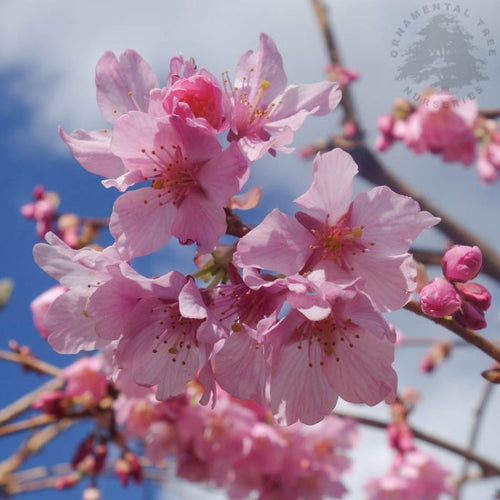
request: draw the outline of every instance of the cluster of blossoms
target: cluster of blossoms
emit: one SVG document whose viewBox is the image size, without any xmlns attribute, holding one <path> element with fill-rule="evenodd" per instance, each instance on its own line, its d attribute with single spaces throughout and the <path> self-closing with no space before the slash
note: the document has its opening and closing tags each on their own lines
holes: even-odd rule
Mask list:
<svg viewBox="0 0 500 500">
<path fill-rule="evenodd" d="M 102 184 L 125 192 L 115 201 L 109 227 L 115 243 L 101 250 L 89 247 L 75 249 L 50 232 L 34 250 L 35 261 L 63 287 L 44 315 L 43 324 L 48 341 L 58 352 L 73 353 L 106 347 L 112 351 L 110 376 L 115 380 L 123 376 L 141 386 L 151 388 L 160 402 L 181 395 L 193 379 L 203 386 L 200 402 L 215 404 L 219 386 L 232 397 L 267 405 L 277 422 L 288 425 L 297 421 L 315 424 L 331 413 L 339 397 L 350 402 L 373 405 L 396 398 L 397 376 L 392 367 L 396 334 L 382 313 L 402 308 L 410 299 L 416 287 L 416 266 L 408 250 L 420 232 L 440 222 L 409 197 L 398 195 L 383 185 L 352 198 L 352 184 L 358 168 L 347 152 L 337 149 L 314 158 L 311 187 L 295 201 L 300 210 L 293 217 L 275 209 L 252 231 L 240 225 L 239 240 L 231 246 L 217 247 L 224 233 L 235 234 L 229 226 L 233 208 L 251 206 L 259 196 L 254 192 L 242 197 L 240 192 L 250 175 L 249 164 L 267 153 L 290 152 L 289 143 L 308 115 L 326 114 L 340 102 L 338 86 L 332 82 L 287 86 L 281 57 L 270 37 L 261 34 L 259 50 L 246 52 L 238 62 L 233 83 L 227 73 L 221 86 L 209 72 L 178 56 L 172 59 L 165 87 L 159 87 L 153 71 L 137 53 L 128 50 L 118 58 L 109 52 L 102 57 L 96 68 L 97 101 L 104 116 L 114 125 L 111 131 L 60 133 L 83 168 L 106 178 Z M 197 244 L 200 274 L 214 277 L 209 286 L 201 287 L 194 277 L 175 271 L 151 278 L 140 275 L 130 264 L 133 258 L 154 253 L 173 236 L 182 244 Z M 229 144 L 224 150 L 220 142 L 223 132 Z M 147 186 L 128 190 L 141 182 Z"/>
<path fill-rule="evenodd" d="M 76 215 L 72 213 L 67 213 L 59 214 L 57 211 L 60 203 L 60 199 L 58 193 L 51 191 L 45 191 L 42 186 L 36 186 L 33 191 L 33 202 L 26 204 L 21 207 L 21 213 L 25 218 L 36 220 L 36 231 L 39 238 L 43 239 L 46 233 L 53 231 L 65 242 L 70 246 L 74 248 L 80 248 L 93 242 L 97 236 L 98 228 L 96 224 L 90 221 L 83 221 Z"/>
<path fill-rule="evenodd" d="M 94 481 L 105 469 L 109 445 L 117 446 L 120 452 L 113 465 L 115 474 L 123 485 L 143 480 L 143 467 L 133 450 L 135 441 L 144 444 L 144 455 L 151 463 L 161 467 L 168 461 L 174 462 L 179 476 L 194 482 L 205 482 L 226 489 L 230 498 L 246 498 L 257 491 L 260 498 L 320 499 L 326 495 L 339 498 L 346 490 L 341 481 L 341 475 L 349 469 L 350 462 L 344 453 L 357 441 L 357 429 L 352 421 L 329 415 L 320 425 L 310 428 L 302 424 L 283 427 L 273 422 L 266 408 L 255 403 L 236 400 L 218 388 L 218 404 L 214 410 L 197 404 L 200 388 L 196 383 L 190 384 L 183 393 L 166 401 L 157 401 L 152 390 L 139 387 L 130 380 L 122 377 L 112 383 L 107 380 L 107 362 L 105 357 L 82 357 L 63 371 L 62 375 L 66 383 L 63 390 L 45 394 L 34 404 L 36 408 L 61 418 L 90 415 L 98 415 L 96 428 L 83 439 L 77 448 L 71 461 L 74 472 L 59 478 L 58 488 L 69 488 L 88 476 Z"/>
<path fill-rule="evenodd" d="M 476 246 L 471 247 L 462 245 L 454 245 L 443 256 L 442 264 L 443 276 L 434 279 L 422 288 L 420 295 L 421 306 L 424 313 L 432 317 L 442 318 L 450 316 L 462 326 L 476 330 L 487 327 L 484 312 L 491 306 L 491 295 L 484 286 L 476 282 L 470 281 L 477 277 L 482 267 L 482 255 L 480 249 Z"/>
<path fill-rule="evenodd" d="M 428 152 L 441 156 L 444 162 L 460 162 L 468 166 L 476 161 L 477 171 L 482 181 L 486 183 L 496 182 L 500 168 L 500 132 L 497 122 L 486 117 L 478 111 L 477 102 L 470 99 L 462 100 L 444 91 L 438 92 L 430 92 L 422 96 L 416 106 L 404 99 L 397 99 L 392 113 L 381 115 L 376 122 L 379 134 L 376 140 L 376 148 L 381 151 L 388 149 L 395 141 L 402 141 L 417 154 Z"/>
<path fill-rule="evenodd" d="M 367 500 L 375 500 L 402 499 L 410 500 L 437 499 L 443 494 L 450 494 L 455 491 L 450 484 L 450 472 L 441 465 L 430 455 L 418 449 L 415 445 L 412 432 L 407 420 L 416 403 L 416 395 L 413 391 L 406 391 L 402 398 L 398 398 L 392 405 L 392 422 L 388 427 L 388 438 L 390 447 L 396 452 L 390 471 L 385 475 L 373 478 L 366 483 L 365 488 Z"/>
</svg>

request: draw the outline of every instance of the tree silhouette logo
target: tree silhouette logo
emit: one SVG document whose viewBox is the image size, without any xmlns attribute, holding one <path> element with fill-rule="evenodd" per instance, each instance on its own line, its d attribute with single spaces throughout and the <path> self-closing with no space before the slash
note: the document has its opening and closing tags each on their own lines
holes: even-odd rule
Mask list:
<svg viewBox="0 0 500 500">
<path fill-rule="evenodd" d="M 488 56 L 496 56 L 496 46 L 492 34 L 482 19 L 471 19 L 468 9 L 461 9 L 458 5 L 436 2 L 429 6 L 425 6 L 411 13 L 409 17 L 403 21 L 397 30 L 392 44 L 391 57 L 397 60 L 396 79 L 405 85 L 405 94 L 417 100 L 420 94 L 430 87 L 440 90 L 447 90 L 456 94 L 464 91 L 468 98 L 476 98 L 482 91 L 480 83 L 489 80 L 486 73 Z"/>
</svg>

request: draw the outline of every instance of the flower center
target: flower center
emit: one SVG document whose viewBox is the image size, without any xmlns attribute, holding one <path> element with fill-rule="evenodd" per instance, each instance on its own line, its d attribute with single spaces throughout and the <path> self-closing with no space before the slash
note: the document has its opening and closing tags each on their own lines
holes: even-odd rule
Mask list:
<svg viewBox="0 0 500 500">
<path fill-rule="evenodd" d="M 194 189 L 200 189 L 198 185 L 197 175 L 203 163 L 191 163 L 186 155 L 184 157 L 181 147 L 177 145 L 171 145 L 171 150 L 161 144 L 159 150 L 152 150 L 148 151 L 144 148 L 140 150 L 144 154 L 154 163 L 153 174 L 144 180 L 151 180 L 151 185 L 153 189 L 157 191 L 156 197 L 160 207 L 167 203 L 171 203 L 176 207 L 180 206 L 183 201 L 189 193 Z M 151 200 L 144 199 L 145 204 L 155 199 Z"/>
<path fill-rule="evenodd" d="M 253 92 L 254 89 L 249 85 L 249 78 L 243 76 L 241 87 L 233 87 L 233 86 L 226 71 L 223 75 L 224 88 L 228 96 L 232 99 L 234 110 L 234 116 L 235 130 L 233 130 L 234 138 L 238 138 L 243 136 L 247 136 L 251 134 L 263 133 L 262 129 L 263 125 L 272 109 L 277 105 L 273 102 L 266 104 L 263 102 L 267 89 L 271 88 L 271 83 L 267 80 L 260 80 L 257 90 Z M 249 71 L 254 71 L 253 68 Z"/>
<path fill-rule="evenodd" d="M 323 230 L 313 229 L 312 232 L 316 238 L 316 242 L 310 246 L 320 253 L 319 260 L 333 260 L 346 269 L 351 269 L 352 266 L 348 263 L 349 258 L 355 255 L 359 252 L 365 253 L 365 245 L 361 238 L 362 238 L 364 226 L 354 227 L 350 226 L 347 214 L 331 226 L 328 222 L 328 218 Z"/>
</svg>

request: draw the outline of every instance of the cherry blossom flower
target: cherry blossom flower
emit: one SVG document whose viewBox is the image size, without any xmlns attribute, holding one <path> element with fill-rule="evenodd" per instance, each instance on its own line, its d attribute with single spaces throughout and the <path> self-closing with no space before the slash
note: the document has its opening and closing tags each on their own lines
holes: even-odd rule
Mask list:
<svg viewBox="0 0 500 500">
<path fill-rule="evenodd" d="M 225 79 L 226 90 L 231 99 L 233 110 L 233 114 L 229 136 L 230 141 L 237 140 L 250 161 L 256 161 L 269 151 L 271 153 L 293 151 L 286 146 L 292 141 L 294 132 L 300 128 L 308 115 L 323 115 L 333 110 L 338 104 L 341 98 L 341 93 L 337 84 L 326 80 L 318 83 L 286 86 L 287 79 L 284 72 L 282 58 L 273 41 L 268 35 L 261 33 L 258 51 L 247 51 L 240 59 L 236 67 L 234 83 L 230 82 L 228 74 Z"/>
<path fill-rule="evenodd" d="M 142 112 L 130 112 L 116 123 L 110 150 L 122 159 L 134 183 L 148 179 L 152 185 L 121 195 L 115 203 L 110 223 L 110 231 L 115 238 L 118 250 L 125 259 L 150 253 L 161 247 L 174 235 L 184 244 L 196 242 L 201 252 L 209 252 L 213 250 L 218 240 L 226 231 L 226 218 L 224 208 L 243 183 L 247 172 L 247 163 L 236 144 L 230 145 L 224 152 L 215 137 L 204 130 L 188 124 L 176 116 L 157 118 Z"/>
<path fill-rule="evenodd" d="M 34 260 L 48 274 L 60 282 L 67 290 L 54 300 L 43 320 L 43 327 L 49 332 L 47 339 L 50 344 L 57 352 L 66 353 L 75 353 L 81 350 L 91 350 L 104 346 L 106 342 L 101 341 L 95 332 L 95 321 L 88 313 L 89 300 L 93 293 L 104 283 L 111 278 L 107 267 L 122 261 L 114 246 L 108 247 L 101 252 L 89 247 L 78 250 L 74 250 L 52 233 L 47 233 L 46 238 L 47 243 L 38 243 L 33 250 Z"/>
<path fill-rule="evenodd" d="M 138 275 L 122 274 L 122 269 L 128 270 L 122 265 L 113 267 L 113 278 L 102 285 L 93 295 L 88 308 L 88 315 L 94 319 L 95 331 L 98 336 L 107 342 L 114 341 L 115 361 L 118 368 L 130 373 L 137 384 L 148 387 L 157 386 L 155 392 L 158 399 L 163 400 L 177 395 L 184 391 L 187 383 L 194 378 L 207 362 L 213 346 L 199 340 L 202 328 L 214 329 L 207 320 L 207 309 L 193 279 L 184 277 L 181 273 L 172 272 L 158 278 L 150 279 Z"/>
<path fill-rule="evenodd" d="M 438 223 L 439 219 L 420 209 L 417 202 L 408 197 L 396 194 L 385 186 L 374 188 L 368 192 L 359 194 L 351 203 L 353 177 L 357 172 L 357 166 L 348 154 L 339 149 L 320 155 L 314 160 L 312 185 L 307 192 L 295 200 L 302 210 L 293 218 L 275 209 L 262 222 L 239 241 L 233 262 L 241 266 L 253 266 L 289 275 L 299 272 L 305 274 L 320 269 L 326 280 L 346 284 L 356 281 L 357 286 L 368 293 L 377 306 L 384 310 L 394 310 L 403 306 L 410 298 L 415 288 L 416 269 L 412 258 L 407 252 L 413 240 L 425 229 Z"/>
<path fill-rule="evenodd" d="M 57 217 L 57 213 L 56 212 L 60 202 L 58 194 L 50 191 L 45 191 L 42 186 L 36 186 L 33 191 L 33 196 L 34 202 L 21 206 L 21 214 L 26 218 L 36 220 L 36 231 L 39 238 L 43 239 L 46 233 L 52 230 L 55 221 Z"/>
<path fill-rule="evenodd" d="M 311 283 L 310 290 L 316 291 L 316 295 L 300 293 L 292 294 L 288 300 L 292 308 L 280 321 L 267 332 L 266 341 L 270 344 L 272 353 L 270 386 L 271 408 L 277 419 L 282 423 L 289 424 L 299 420 L 309 425 L 318 422 L 333 410 L 339 396 L 346 401 L 374 405 L 384 400 L 391 403 L 396 393 L 396 374 L 391 366 L 394 355 L 395 332 L 373 305 L 368 296 L 353 287 L 344 289 L 326 281 L 318 286 Z"/>
<path fill-rule="evenodd" d="M 441 155 L 444 162 L 452 162 L 459 161 L 468 166 L 474 162 L 476 153 L 476 144 L 477 140 L 475 132 L 479 119 L 477 102 L 471 99 L 460 100 L 446 91 L 429 93 L 422 96 L 417 105 L 413 106 L 410 102 L 399 99 L 395 102 L 395 109 L 393 113 L 380 116 L 377 121 L 377 127 L 381 133 L 376 140 L 376 146 L 378 150 L 383 151 L 389 148 L 395 140 L 401 140 L 417 154 L 428 152 Z M 494 170 L 484 156 L 478 164 L 479 172 L 486 182 L 491 182 L 496 176 Z"/>
</svg>

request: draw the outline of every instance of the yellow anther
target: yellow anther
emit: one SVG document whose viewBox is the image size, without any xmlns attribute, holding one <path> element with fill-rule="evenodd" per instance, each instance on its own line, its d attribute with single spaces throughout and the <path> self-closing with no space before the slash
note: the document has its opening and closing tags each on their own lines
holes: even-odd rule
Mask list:
<svg viewBox="0 0 500 500">
<path fill-rule="evenodd" d="M 356 238 L 358 238 L 362 236 L 362 229 L 359 227 L 357 227 L 352 229 L 352 235 Z"/>
<path fill-rule="evenodd" d="M 237 322 L 234 322 L 231 327 L 231 330 L 234 332 L 239 332 L 241 331 L 243 327 L 241 323 Z"/>
<path fill-rule="evenodd" d="M 155 189 L 160 189 L 164 187 L 164 179 L 160 178 L 157 178 L 152 181 L 152 187 Z"/>
</svg>

